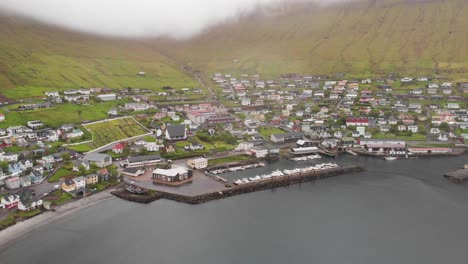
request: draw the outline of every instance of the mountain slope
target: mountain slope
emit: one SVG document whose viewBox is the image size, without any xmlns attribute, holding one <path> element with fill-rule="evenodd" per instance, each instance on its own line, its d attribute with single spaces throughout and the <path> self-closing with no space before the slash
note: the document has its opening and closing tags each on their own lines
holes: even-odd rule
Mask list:
<svg viewBox="0 0 468 264">
<path fill-rule="evenodd" d="M 159 40 L 165 53 L 183 60 L 195 69 L 212 73 L 218 71 L 231 71 L 256 72 L 268 75 L 277 75 L 283 73 L 321 73 L 346 72 L 358 75 L 373 73 L 399 72 L 403 74 L 421 73 L 426 74 L 439 73 L 457 75 L 462 75 L 468 72 L 468 4 L 467 0 L 381 0 L 363 0 L 340 5 L 321 7 L 308 4 L 294 4 L 271 10 L 265 10 L 249 16 L 245 16 L 236 21 L 217 26 L 188 41 Z"/>
<path fill-rule="evenodd" d="M 12 16 L 2 15 L 0 19 L 0 92 L 12 98 L 22 97 L 27 95 L 40 96 L 44 90 L 85 87 L 109 87 L 113 88 L 126 87 L 135 87 L 159 89 L 166 85 L 177 87 L 192 87 L 198 85 L 197 81 L 181 70 L 180 66 L 154 50 L 138 41 L 113 38 L 107 38 L 69 31 Z M 143 77 L 136 76 L 139 71 L 145 71 L 147 76 Z"/>
</svg>

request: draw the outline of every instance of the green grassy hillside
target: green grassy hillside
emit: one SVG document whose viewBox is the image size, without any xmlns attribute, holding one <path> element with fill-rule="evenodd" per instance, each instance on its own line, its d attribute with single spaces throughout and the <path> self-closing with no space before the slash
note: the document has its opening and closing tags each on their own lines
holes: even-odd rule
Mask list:
<svg viewBox="0 0 468 264">
<path fill-rule="evenodd" d="M 44 90 L 86 87 L 109 87 L 113 88 L 130 87 L 159 89 L 166 85 L 177 87 L 193 87 L 199 85 L 195 79 L 183 72 L 179 66 L 151 48 L 142 44 L 138 41 L 94 36 L 60 29 L 52 26 L 43 25 L 12 16 L 2 15 L 0 19 L 0 93 L 11 98 L 21 98 L 31 96 L 42 96 Z M 136 76 L 139 71 L 145 71 L 147 76 L 143 77 Z"/>
<path fill-rule="evenodd" d="M 223 71 L 259 73 L 269 76 L 276 76 L 283 73 L 326 74 L 337 72 L 346 72 L 356 76 L 394 72 L 405 74 L 442 74 L 465 77 L 468 72 L 468 5 L 465 0 L 359 0 L 348 4 L 320 7 L 309 4 L 289 4 L 277 9 L 263 10 L 217 26 L 189 40 L 148 39 L 144 40 L 109 38 L 74 32 L 25 20 L 14 16 L 0 15 L 0 94 L 15 99 L 36 96 L 40 98 L 45 90 L 85 87 L 132 87 L 160 89 L 166 84 L 178 88 L 199 86 L 198 82 L 171 59 L 175 59 L 207 75 L 217 71 Z M 146 77 L 140 77 L 135 74 L 140 71 L 146 71 Z"/>
<path fill-rule="evenodd" d="M 346 72 L 355 75 L 366 75 L 372 73 L 398 72 L 404 74 L 444 74 L 465 76 L 468 71 L 468 5 L 465 0 L 452 0 L 448 1 L 436 0 L 363 0 L 342 5 L 323 7 L 319 7 L 308 4 L 300 5 L 292 5 L 279 9 L 261 12 L 250 16 L 243 17 L 236 21 L 217 26 L 189 41 L 160 40 L 165 43 L 164 52 L 183 60 L 195 69 L 211 73 L 218 71 L 232 71 L 257 72 L 268 75 L 277 75 L 283 73 L 323 73 Z"/>
</svg>

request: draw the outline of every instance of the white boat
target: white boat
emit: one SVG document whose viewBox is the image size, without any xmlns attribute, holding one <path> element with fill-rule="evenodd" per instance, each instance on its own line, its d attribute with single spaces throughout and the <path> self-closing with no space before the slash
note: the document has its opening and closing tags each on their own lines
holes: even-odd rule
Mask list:
<svg viewBox="0 0 468 264">
<path fill-rule="evenodd" d="M 390 157 L 385 157 L 385 160 L 392 161 L 392 160 L 396 160 L 398 158 L 396 157 L 392 157 L 388 156 Z"/>
</svg>

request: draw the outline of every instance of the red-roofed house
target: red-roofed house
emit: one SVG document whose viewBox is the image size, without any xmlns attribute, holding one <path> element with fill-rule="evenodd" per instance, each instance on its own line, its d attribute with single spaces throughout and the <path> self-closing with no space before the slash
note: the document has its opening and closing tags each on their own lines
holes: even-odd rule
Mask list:
<svg viewBox="0 0 468 264">
<path fill-rule="evenodd" d="M 0 113 L 0 122 L 4 121 L 5 119 L 5 115 L 2 113 Z"/>
<path fill-rule="evenodd" d="M 125 144 L 123 143 L 119 143 L 113 146 L 115 147 L 112 148 L 112 152 L 116 154 L 122 154 L 124 152 Z"/>
</svg>

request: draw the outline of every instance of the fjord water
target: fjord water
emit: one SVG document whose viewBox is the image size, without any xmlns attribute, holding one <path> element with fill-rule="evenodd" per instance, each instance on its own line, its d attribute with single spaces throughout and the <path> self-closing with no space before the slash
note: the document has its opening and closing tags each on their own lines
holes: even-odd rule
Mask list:
<svg viewBox="0 0 468 264">
<path fill-rule="evenodd" d="M 347 175 L 281 188 L 242 195 L 198 205 L 190 205 L 164 200 L 145 205 L 112 199 L 66 216 L 34 231 L 0 251 L 0 263 L 70 263 L 159 263 L 342 263 L 414 263 L 468 263 L 468 228 L 466 223 L 468 219 L 468 185 L 456 185 L 443 178 L 443 173 L 461 167 L 468 159 L 466 155 L 461 157 L 387 161 L 363 157 L 345 157 L 336 159 L 338 163 L 354 163 L 364 165 L 366 172 Z M 282 161 L 274 166 L 292 166 L 288 161 Z"/>
</svg>

